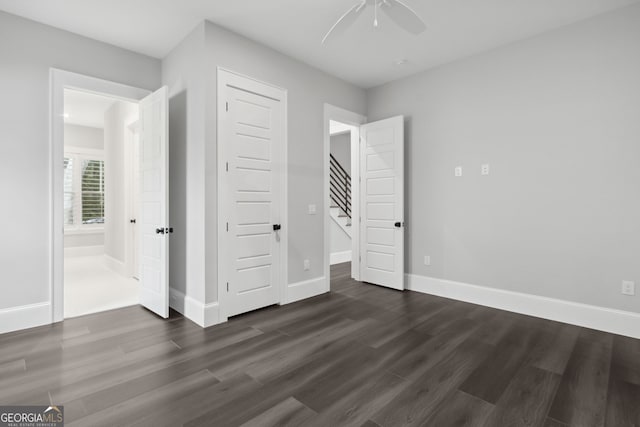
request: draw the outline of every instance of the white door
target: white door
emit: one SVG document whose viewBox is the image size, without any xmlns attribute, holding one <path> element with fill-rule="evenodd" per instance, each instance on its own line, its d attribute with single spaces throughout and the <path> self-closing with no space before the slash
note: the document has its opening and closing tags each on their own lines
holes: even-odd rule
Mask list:
<svg viewBox="0 0 640 427">
<path fill-rule="evenodd" d="M 140 276 L 141 288 L 140 303 L 150 310 L 165 318 L 169 316 L 168 257 L 168 147 L 167 86 L 162 88 L 140 101 L 140 118 L 141 122 L 140 139 L 140 206 L 139 226 L 140 230 Z"/>
<path fill-rule="evenodd" d="M 278 303 L 283 285 L 280 271 L 282 259 L 281 248 L 284 237 L 277 228 L 283 227 L 281 202 L 283 195 L 283 155 L 285 132 L 285 91 L 220 70 L 219 75 L 219 102 L 220 109 L 219 122 L 220 188 L 221 212 L 219 259 L 222 274 L 224 314 L 228 317 Z"/>
<path fill-rule="evenodd" d="M 361 269 L 361 280 L 367 282 L 400 290 L 404 289 L 404 120 L 401 115 L 389 119 L 362 125 L 360 133 L 362 139 L 360 152 L 361 184 L 361 223 L 360 227 Z"/>
</svg>

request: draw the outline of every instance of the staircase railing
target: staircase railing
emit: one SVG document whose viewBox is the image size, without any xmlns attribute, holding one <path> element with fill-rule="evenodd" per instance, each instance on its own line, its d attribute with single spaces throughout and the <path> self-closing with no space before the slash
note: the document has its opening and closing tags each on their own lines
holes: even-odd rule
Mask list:
<svg viewBox="0 0 640 427">
<path fill-rule="evenodd" d="M 350 220 L 352 215 L 351 206 L 351 177 L 333 155 L 330 154 L 330 197 L 335 206 L 339 207 Z"/>
</svg>

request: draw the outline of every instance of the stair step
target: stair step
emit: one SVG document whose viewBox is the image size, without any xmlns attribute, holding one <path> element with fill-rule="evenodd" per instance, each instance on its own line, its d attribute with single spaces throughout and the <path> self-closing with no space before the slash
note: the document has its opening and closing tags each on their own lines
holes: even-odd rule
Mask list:
<svg viewBox="0 0 640 427">
<path fill-rule="evenodd" d="M 345 217 L 347 217 L 347 215 L 343 213 L 342 213 L 338 214 L 339 219 L 340 218 Z"/>
<path fill-rule="evenodd" d="M 331 205 L 330 208 L 339 208 L 339 206 L 335 205 Z"/>
</svg>

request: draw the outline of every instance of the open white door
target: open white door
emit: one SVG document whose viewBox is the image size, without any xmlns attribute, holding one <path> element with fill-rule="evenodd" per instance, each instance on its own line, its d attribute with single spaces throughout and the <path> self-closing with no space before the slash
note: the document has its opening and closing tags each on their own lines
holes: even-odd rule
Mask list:
<svg viewBox="0 0 640 427">
<path fill-rule="evenodd" d="M 140 302 L 143 306 L 165 318 L 169 317 L 168 256 L 168 181 L 168 91 L 166 86 L 140 101 L 140 117 L 141 121 L 140 142 L 140 258 L 140 279 L 141 287 Z"/>
<path fill-rule="evenodd" d="M 360 203 L 361 209 L 360 238 L 361 260 L 361 280 L 367 282 L 400 290 L 404 290 L 404 120 L 401 115 L 389 119 L 362 125 L 360 132 L 362 142 L 360 151 L 361 189 Z"/>
</svg>

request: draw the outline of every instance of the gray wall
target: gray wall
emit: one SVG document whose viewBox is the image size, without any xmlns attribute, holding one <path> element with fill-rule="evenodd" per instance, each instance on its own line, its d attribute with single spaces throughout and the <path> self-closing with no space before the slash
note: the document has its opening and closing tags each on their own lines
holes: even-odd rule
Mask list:
<svg viewBox="0 0 640 427">
<path fill-rule="evenodd" d="M 95 150 L 104 150 L 104 133 L 103 129 L 70 124 L 65 124 L 64 129 L 64 136 L 65 150 L 69 147 L 74 147 L 85 148 Z M 102 246 L 104 243 L 104 231 L 97 233 L 92 233 L 70 234 L 65 233 L 64 240 L 64 247 Z"/>
<path fill-rule="evenodd" d="M 406 271 L 417 274 L 625 310 L 640 312 L 639 299 L 620 295 L 622 279 L 640 281 L 640 166 L 640 47 L 640 6 L 633 6 L 379 87 L 368 91 L 370 121 L 400 114 L 406 115 L 407 236 Z M 490 163 L 490 176 L 480 176 L 480 164 Z M 454 166 L 464 166 L 464 177 L 454 178 Z M 433 263 L 429 268 L 422 263 L 424 255 L 430 255 Z"/>
<path fill-rule="evenodd" d="M 344 133 L 342 134 L 332 135 L 330 138 L 330 152 L 334 157 L 347 172 L 351 176 L 351 133 Z"/>
<path fill-rule="evenodd" d="M 205 123 L 205 98 L 206 94 L 204 60 L 205 55 L 204 42 L 204 21 L 194 29 L 162 62 L 162 79 L 164 84 L 169 86 L 169 171 L 170 175 L 169 212 L 171 225 L 174 229 L 169 247 L 170 252 L 169 281 L 171 287 L 203 303 L 205 299 L 205 228 L 215 224 L 205 225 L 205 192 L 204 169 Z"/>
<path fill-rule="evenodd" d="M 106 79 L 146 89 L 156 89 L 160 84 L 160 62 L 154 59 L 11 15 L 0 11 L 0 125 L 0 200 L 20 202 L 20 209 L 0 209 L 0 222 L 8 224 L 0 241 L 0 269 L 2 276 L 0 283 L 0 309 L 49 301 L 50 287 L 50 217 L 49 96 L 49 68 L 53 67 Z"/>
<path fill-rule="evenodd" d="M 127 234 L 130 230 L 128 220 L 127 206 L 125 198 L 129 194 L 127 189 L 130 184 L 127 180 L 129 176 L 126 166 L 126 158 L 130 152 L 131 147 L 127 147 L 127 143 L 132 143 L 126 137 L 128 125 L 137 120 L 139 113 L 138 105 L 129 102 L 117 101 L 104 113 L 105 169 L 105 226 L 104 249 L 106 255 L 120 262 L 126 262 L 126 244 Z"/>
</svg>

